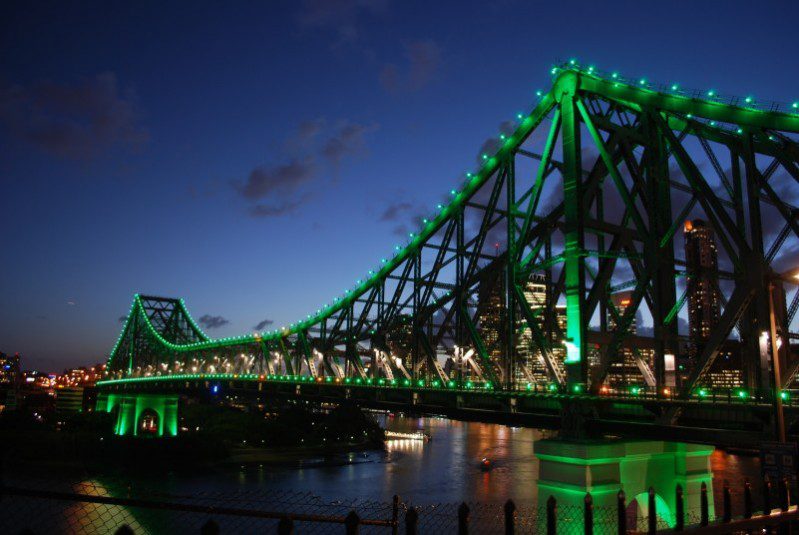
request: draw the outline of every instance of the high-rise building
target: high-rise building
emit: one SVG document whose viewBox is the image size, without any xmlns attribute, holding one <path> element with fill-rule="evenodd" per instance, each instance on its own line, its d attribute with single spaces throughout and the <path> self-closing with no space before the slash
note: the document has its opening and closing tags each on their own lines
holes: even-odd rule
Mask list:
<svg viewBox="0 0 799 535">
<path fill-rule="evenodd" d="M 505 287 L 505 281 L 504 272 L 500 271 L 494 275 L 490 274 L 481 280 L 478 290 L 479 308 L 478 320 L 480 333 L 491 363 L 498 378 L 504 381 L 504 341 L 506 335 L 504 331 L 505 325 L 505 301 L 504 297 Z"/>
<path fill-rule="evenodd" d="M 688 296 L 689 338 L 688 356 L 692 361 L 702 350 L 719 318 L 720 300 L 718 285 L 718 264 L 717 251 L 712 229 L 705 221 L 698 219 L 685 221 L 684 227 L 686 267 L 689 287 Z"/>
<path fill-rule="evenodd" d="M 18 382 L 20 373 L 20 358 L 19 354 L 10 355 L 0 352 L 0 385 L 4 385 L 7 386 L 16 384 Z"/>
<path fill-rule="evenodd" d="M 629 344 L 623 344 L 619 349 L 622 358 L 613 360 L 608 370 L 607 383 L 610 387 L 620 389 L 630 386 L 643 386 L 645 382 L 644 369 L 651 370 L 654 363 L 654 352 L 651 348 L 635 347 Z M 620 319 L 625 314 L 628 306 L 632 303 L 633 291 L 616 292 L 611 295 L 611 301 Z M 616 329 L 617 323 L 615 314 L 609 312 L 608 323 L 608 328 L 612 331 Z M 627 332 L 633 335 L 637 334 L 637 324 L 634 316 Z"/>
<path fill-rule="evenodd" d="M 562 345 L 562 337 L 557 334 L 566 332 L 566 306 L 557 304 L 554 308 L 557 330 L 547 326 L 544 320 L 547 303 L 547 293 L 546 279 L 541 275 L 535 275 L 525 284 L 523 292 L 525 299 L 536 319 L 536 323 L 545 339 L 549 342 L 555 365 L 562 371 L 565 358 L 565 349 Z M 534 338 L 532 330 L 528 326 L 525 318 L 520 313 L 517 318 L 516 327 L 517 334 L 516 343 L 516 353 L 517 361 L 525 366 L 530 373 L 534 382 L 546 383 L 551 380 L 545 360 L 541 350 Z M 529 381 L 523 370 L 517 367 L 517 381 L 522 382 Z"/>
</svg>

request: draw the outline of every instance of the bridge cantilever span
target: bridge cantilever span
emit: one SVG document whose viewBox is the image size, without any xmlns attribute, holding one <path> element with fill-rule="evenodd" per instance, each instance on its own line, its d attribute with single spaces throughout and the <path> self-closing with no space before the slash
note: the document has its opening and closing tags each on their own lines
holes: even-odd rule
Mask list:
<svg viewBox="0 0 799 535">
<path fill-rule="evenodd" d="M 100 385 L 109 389 L 156 384 L 249 378 L 261 385 L 281 385 L 289 376 L 324 388 L 437 389 L 457 396 L 556 398 L 556 413 L 582 421 L 592 418 L 591 402 L 624 399 L 645 410 L 652 425 L 687 425 L 698 420 L 692 404 L 725 397 L 757 409 L 761 435 L 772 434 L 797 370 L 792 325 L 799 303 L 796 280 L 779 274 L 796 262 L 791 253 L 799 248 L 799 224 L 791 195 L 799 193 L 798 104 L 781 105 L 682 89 L 676 84 L 661 86 L 570 62 L 552 69 L 552 88 L 539 92 L 531 112 L 517 114 L 514 130 L 500 133 L 480 168 L 466 175 L 464 183 L 451 191 L 451 201 L 420 221 L 420 228 L 342 296 L 282 329 L 213 340 L 196 325 L 181 299 L 136 295 L 124 326 L 108 360 L 109 379 Z M 685 220 L 701 220 L 710 230 L 717 271 L 696 270 L 680 236 Z M 687 310 L 701 305 L 700 293 L 714 309 L 697 336 L 678 327 Z M 714 383 L 721 362 L 733 358 L 735 367 L 723 392 Z"/>
</svg>

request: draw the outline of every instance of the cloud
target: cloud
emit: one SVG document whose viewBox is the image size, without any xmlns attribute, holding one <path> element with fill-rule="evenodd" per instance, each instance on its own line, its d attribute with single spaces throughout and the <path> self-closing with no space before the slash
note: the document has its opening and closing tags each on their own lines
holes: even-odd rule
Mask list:
<svg viewBox="0 0 799 535">
<path fill-rule="evenodd" d="M 392 93 L 415 92 L 427 86 L 435 77 L 442 63 L 442 51 L 438 44 L 431 39 L 411 41 L 404 43 L 404 54 L 405 64 L 401 67 L 394 63 L 384 65 L 379 75 L 379 80 L 384 89 Z"/>
<path fill-rule="evenodd" d="M 121 89 L 114 72 L 106 72 L 90 78 L 84 78 L 72 85 L 46 82 L 26 87 L 20 85 L 0 86 L 0 121 L 13 136 L 29 143 L 50 154 L 70 159 L 85 160 L 91 159 L 113 148 L 136 150 L 148 142 L 149 134 L 141 124 L 136 95 L 131 89 Z"/>
<path fill-rule="evenodd" d="M 256 331 L 260 331 L 264 329 L 266 327 L 271 325 L 275 322 L 274 321 L 270 319 L 264 319 L 255 325 L 253 328 Z"/>
<path fill-rule="evenodd" d="M 322 171 L 326 165 L 335 172 L 344 160 L 348 157 L 366 153 L 366 135 L 379 127 L 375 124 L 368 125 L 343 121 L 329 126 L 325 118 L 300 122 L 295 132 L 284 144 L 284 150 L 293 155 L 287 162 L 269 165 L 260 165 L 251 170 L 245 181 L 232 181 L 233 187 L 240 197 L 252 203 L 247 209 L 253 217 L 276 217 L 291 213 L 313 198 L 313 194 L 323 176 Z M 322 135 L 329 131 L 329 136 Z"/>
<path fill-rule="evenodd" d="M 353 123 L 341 126 L 336 133 L 325 142 L 320 152 L 331 164 L 338 165 L 343 158 L 348 155 L 361 153 L 365 147 L 365 135 L 377 128 L 375 125 L 365 125 Z"/>
<path fill-rule="evenodd" d="M 292 193 L 301 185 L 312 179 L 314 175 L 313 164 L 309 161 L 293 161 L 286 164 L 282 164 L 270 167 L 264 166 L 258 166 L 251 171 L 246 182 L 242 185 L 237 186 L 239 193 L 244 197 L 251 200 L 257 200 Z"/>
<path fill-rule="evenodd" d="M 400 201 L 398 202 L 392 203 L 387 206 L 379 218 L 379 221 L 397 221 L 401 215 L 410 210 L 413 206 L 410 202 L 404 201 Z"/>
<path fill-rule="evenodd" d="M 303 29 L 328 29 L 334 31 L 337 37 L 336 46 L 356 41 L 359 37 L 358 20 L 364 15 L 373 15 L 385 12 L 389 0 L 303 0 L 300 4 L 300 9 L 298 13 L 298 22 Z"/>
<path fill-rule="evenodd" d="M 228 320 L 221 316 L 213 316 L 206 314 L 198 318 L 198 322 L 206 329 L 215 329 L 221 327 L 230 323 Z"/>
</svg>

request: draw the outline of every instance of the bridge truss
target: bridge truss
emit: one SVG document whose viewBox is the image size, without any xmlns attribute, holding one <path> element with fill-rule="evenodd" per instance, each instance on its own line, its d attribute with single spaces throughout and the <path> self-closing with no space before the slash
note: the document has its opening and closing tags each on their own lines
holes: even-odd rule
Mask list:
<svg viewBox="0 0 799 535">
<path fill-rule="evenodd" d="M 799 191 L 798 104 L 782 106 L 651 84 L 569 62 L 553 69 L 551 90 L 540 93 L 532 112 L 518 115 L 514 130 L 500 133 L 493 152 L 482 155 L 482 166 L 451 192 L 451 201 L 423 220 L 418 231 L 344 295 L 284 329 L 212 340 L 194 323 L 181 300 L 137 295 L 118 341 L 108 360 L 113 378 L 192 374 L 233 373 L 399 382 L 422 381 L 428 384 L 477 384 L 506 391 L 545 383 L 554 391 L 598 395 L 610 386 L 614 372 L 632 360 L 638 373 L 624 378 L 628 386 L 686 399 L 708 385 L 713 364 L 732 347 L 740 359 L 741 389 L 775 400 L 779 385 L 789 385 L 796 371 L 791 326 L 799 304 L 792 268 L 798 267 L 799 225 L 794 201 Z M 684 254 L 683 225 L 686 220 L 706 220 L 718 244 L 718 315 L 705 342 L 689 354 L 685 329 L 679 326 L 697 283 Z M 613 297 L 625 290 L 624 301 Z M 664 417 L 677 418 L 678 409 Z"/>
</svg>

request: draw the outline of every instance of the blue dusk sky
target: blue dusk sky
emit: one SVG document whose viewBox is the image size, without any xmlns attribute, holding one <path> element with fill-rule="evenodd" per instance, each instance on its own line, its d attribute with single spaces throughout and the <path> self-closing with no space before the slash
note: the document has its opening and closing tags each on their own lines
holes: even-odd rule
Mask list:
<svg viewBox="0 0 799 535">
<path fill-rule="evenodd" d="M 799 3 L 792 1 L 549 2 L 511 1 L 298 0 L 263 2 L 2 2 L 0 16 L 0 351 L 22 353 L 25 367 L 52 370 L 104 360 L 116 338 L 134 293 L 181 297 L 212 337 L 278 327 L 305 315 L 349 287 L 399 242 L 416 214 L 430 209 L 475 166 L 478 149 L 516 111 L 529 109 L 536 90 L 548 88 L 552 63 L 572 57 L 633 76 L 783 101 L 799 99 L 798 41 Z"/>
</svg>

